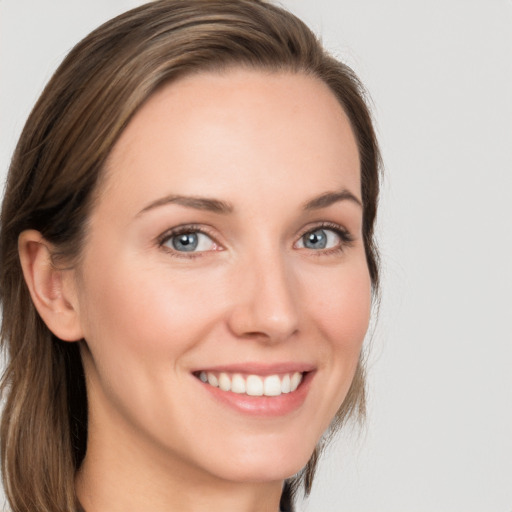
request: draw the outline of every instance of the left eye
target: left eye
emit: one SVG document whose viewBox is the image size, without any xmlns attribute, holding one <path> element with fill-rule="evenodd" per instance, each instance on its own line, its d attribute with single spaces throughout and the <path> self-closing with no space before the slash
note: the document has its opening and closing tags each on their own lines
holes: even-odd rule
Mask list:
<svg viewBox="0 0 512 512">
<path fill-rule="evenodd" d="M 297 247 L 316 250 L 329 249 L 340 245 L 341 241 L 340 235 L 331 229 L 321 228 L 309 231 L 302 236 L 297 243 Z"/>
<path fill-rule="evenodd" d="M 191 231 L 189 232 L 184 232 L 168 237 L 167 239 L 162 245 L 169 247 L 179 252 L 198 252 L 215 250 L 217 246 L 215 242 L 206 234 L 198 231 Z"/>
</svg>

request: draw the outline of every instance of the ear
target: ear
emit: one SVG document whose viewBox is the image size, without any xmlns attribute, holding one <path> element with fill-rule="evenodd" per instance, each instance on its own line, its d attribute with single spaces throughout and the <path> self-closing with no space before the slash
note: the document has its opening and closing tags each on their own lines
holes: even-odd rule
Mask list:
<svg viewBox="0 0 512 512">
<path fill-rule="evenodd" d="M 78 305 L 75 280 L 75 271 L 71 269 L 57 269 L 52 262 L 53 246 L 43 238 L 40 232 L 33 230 L 26 230 L 21 233 L 18 240 L 18 250 L 24 277 L 34 304 L 41 317 L 49 329 L 60 339 L 66 341 L 76 341 L 83 338 L 78 311 Z"/>
</svg>

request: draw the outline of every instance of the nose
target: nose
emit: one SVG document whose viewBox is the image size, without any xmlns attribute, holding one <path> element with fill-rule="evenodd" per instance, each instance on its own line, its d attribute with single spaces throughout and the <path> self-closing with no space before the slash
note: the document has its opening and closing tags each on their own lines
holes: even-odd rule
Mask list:
<svg viewBox="0 0 512 512">
<path fill-rule="evenodd" d="M 275 254 L 268 252 L 249 259 L 233 271 L 232 295 L 233 300 L 228 319 L 229 328 L 238 337 L 256 339 L 271 343 L 281 342 L 289 338 L 298 331 L 300 314 L 296 285 L 292 270 L 277 250 Z"/>
</svg>

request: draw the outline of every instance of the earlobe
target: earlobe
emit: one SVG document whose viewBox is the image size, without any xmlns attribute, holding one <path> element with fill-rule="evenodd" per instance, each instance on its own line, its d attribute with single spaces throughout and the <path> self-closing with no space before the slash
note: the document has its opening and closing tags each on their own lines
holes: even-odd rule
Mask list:
<svg viewBox="0 0 512 512">
<path fill-rule="evenodd" d="M 50 330 L 59 338 L 65 341 L 76 341 L 83 338 L 77 305 L 76 294 L 69 282 L 74 278 L 72 269 L 57 269 L 52 262 L 52 245 L 44 239 L 39 231 L 27 230 L 21 233 L 18 240 L 18 251 L 24 277 L 33 302 L 42 319 Z"/>
</svg>

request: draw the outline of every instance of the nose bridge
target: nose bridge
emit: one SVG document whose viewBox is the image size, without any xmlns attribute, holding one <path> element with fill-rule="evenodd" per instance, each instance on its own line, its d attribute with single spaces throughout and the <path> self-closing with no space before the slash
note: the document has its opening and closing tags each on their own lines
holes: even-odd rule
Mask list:
<svg viewBox="0 0 512 512">
<path fill-rule="evenodd" d="M 236 273 L 238 277 L 236 285 L 235 300 L 231 318 L 231 327 L 239 335 L 260 335 L 269 340 L 278 341 L 290 336 L 298 329 L 299 315 L 294 274 L 287 257 L 283 250 L 275 245 L 262 245 L 258 249 L 251 251 L 239 262 L 240 266 Z"/>
</svg>

